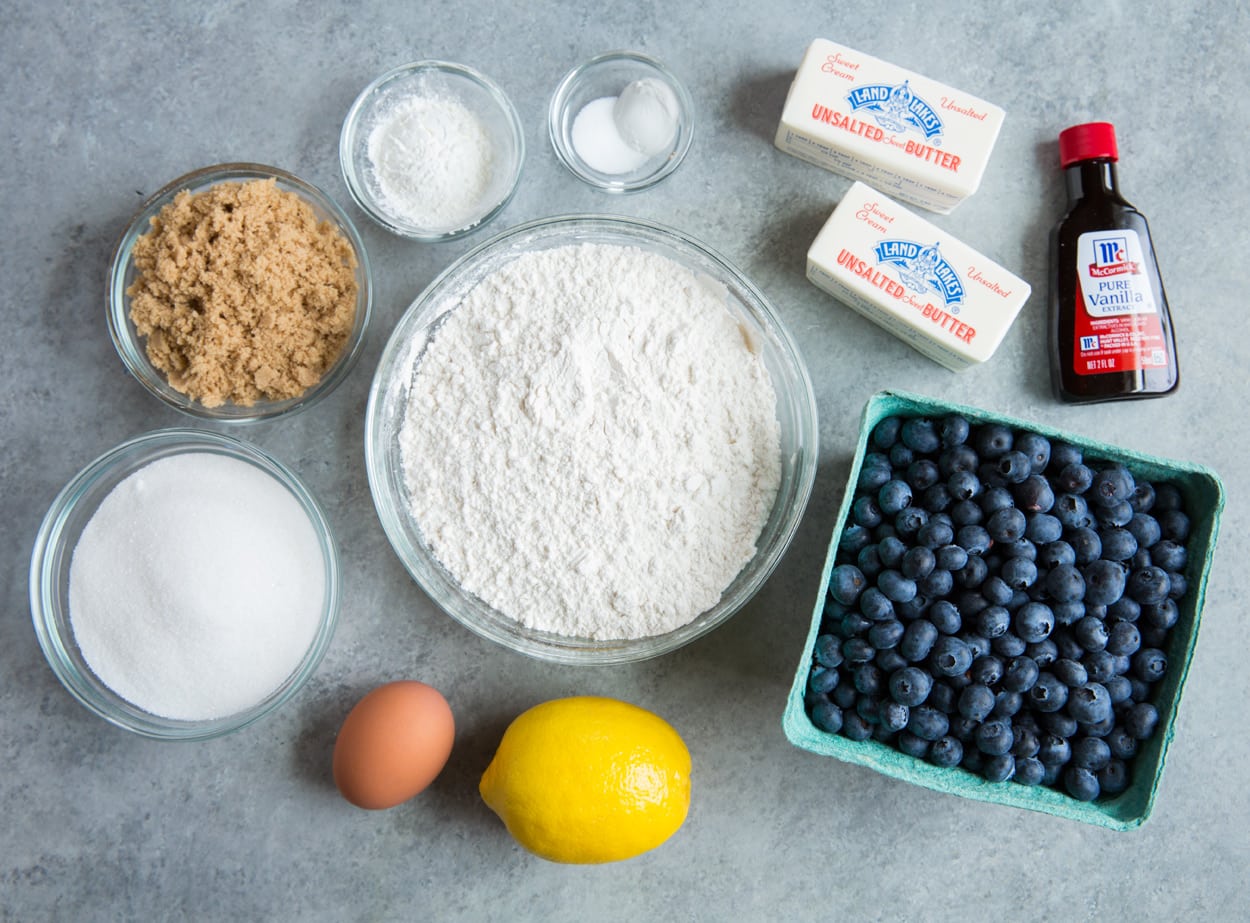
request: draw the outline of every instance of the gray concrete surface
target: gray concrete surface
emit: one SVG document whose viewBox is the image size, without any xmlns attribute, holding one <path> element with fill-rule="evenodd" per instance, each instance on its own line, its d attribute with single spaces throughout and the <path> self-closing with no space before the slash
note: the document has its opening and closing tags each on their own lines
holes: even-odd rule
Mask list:
<svg viewBox="0 0 1250 923">
<path fill-rule="evenodd" d="M 1229 920 L 1247 917 L 1250 735 L 1246 732 L 1247 483 L 1246 186 L 1250 16 L 1237 4 L 1076 4 L 755 2 L 587 5 L 575 3 L 42 3 L 10 0 L 1 6 L 0 313 L 6 328 L 0 354 L 0 918 L 16 920 L 956 919 Z M 708 638 L 651 663 L 600 669 L 548 666 L 481 641 L 437 610 L 399 565 L 376 519 L 363 470 L 363 413 L 373 368 L 395 320 L 438 271 L 492 233 L 528 219 L 569 212 L 603 212 L 652 218 L 698 236 L 739 264 L 775 304 L 809 362 L 821 413 L 820 473 L 801 531 L 778 571 L 748 608 Z M 1153 819 L 1137 832 L 1117 833 L 926 791 L 790 747 L 779 725 L 866 398 L 887 386 L 963 401 L 1158 454 L 1204 462 L 1222 474 L 1230 495 L 1198 647 Z M 41 655 L 29 619 L 27 572 L 35 530 L 54 494 L 91 458 L 137 433 L 188 422 L 150 397 L 125 372 L 109 340 L 103 312 L 110 250 L 143 197 L 183 172 L 227 159 L 275 163 L 324 187 L 357 217 L 376 271 L 376 314 L 360 366 L 328 401 L 295 418 L 236 431 L 290 464 L 326 504 L 347 564 L 343 617 L 329 654 L 309 686 L 279 714 L 235 736 L 196 745 L 157 744 L 126 734 L 89 715 L 60 686 Z M 979 193 L 937 223 L 1029 281 L 1035 292 L 994 360 L 955 377 L 807 284 L 803 253 L 849 182 L 777 152 L 770 143 L 788 80 L 809 39 L 834 38 L 1001 104 L 1008 118 Z M 694 756 L 694 801 L 686 826 L 662 848 L 630 862 L 595 868 L 551 865 L 519 849 L 477 796 L 477 782 L 507 722 L 530 704 L 575 692 L 615 695 L 660 712 L 682 732 Z M 1049 396 L 1045 344 L 1046 234 L 1064 206 L 1055 137 L 1065 125 L 1101 117 L 1120 127 L 1122 190 L 1150 218 L 1179 333 L 1182 391 L 1163 401 L 1070 409 Z M 424 56 L 468 63 L 495 77 L 518 104 L 530 150 L 517 197 L 487 231 L 441 246 L 405 242 L 372 225 L 350 202 L 336 162 L 339 125 L 356 93 L 382 70 Z M 687 81 L 697 105 L 698 132 L 687 163 L 663 185 L 633 198 L 609 197 L 581 185 L 556 162 L 545 133 L 546 102 L 562 74 L 582 59 L 618 47 L 656 54 Z M 446 693 L 459 720 L 455 752 L 443 776 L 420 798 L 386 813 L 359 812 L 337 797 L 328 773 L 335 730 L 350 705 L 370 687 L 401 676 L 426 680 Z"/>
</svg>

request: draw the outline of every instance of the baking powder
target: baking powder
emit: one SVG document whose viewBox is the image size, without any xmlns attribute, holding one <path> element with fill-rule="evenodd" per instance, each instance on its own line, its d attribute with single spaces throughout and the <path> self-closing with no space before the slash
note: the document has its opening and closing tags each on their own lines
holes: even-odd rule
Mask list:
<svg viewBox="0 0 1250 923">
<path fill-rule="evenodd" d="M 564 635 L 602 639 L 638 638 L 672 631 L 712 606 L 750 558 L 779 486 L 780 456 L 775 390 L 751 339 L 728 309 L 724 287 L 659 255 L 622 245 L 582 244 L 525 253 L 482 280 L 449 315 L 428 344 L 413 374 L 399 439 L 411 509 L 432 552 L 466 590 L 523 625 Z"/>
<path fill-rule="evenodd" d="M 399 98 L 383 112 L 367 138 L 367 154 L 377 186 L 381 207 L 394 217 L 423 228 L 455 231 L 470 224 L 478 215 L 483 198 L 490 187 L 495 164 L 490 134 L 480 118 L 457 100 L 435 95 L 417 95 Z"/>
</svg>

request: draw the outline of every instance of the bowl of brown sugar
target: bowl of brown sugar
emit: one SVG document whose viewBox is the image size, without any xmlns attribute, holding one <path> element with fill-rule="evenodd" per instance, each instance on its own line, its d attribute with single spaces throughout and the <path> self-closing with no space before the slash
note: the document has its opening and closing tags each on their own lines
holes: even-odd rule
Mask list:
<svg viewBox="0 0 1250 923">
<path fill-rule="evenodd" d="M 149 198 L 135 216 L 115 251 L 109 282 L 109 330 L 117 352 L 131 374 L 164 403 L 195 417 L 235 422 L 258 421 L 304 409 L 330 393 L 348 375 L 358 356 L 371 309 L 371 277 L 364 244 L 347 214 L 320 189 L 281 169 L 257 164 L 235 163 L 207 167 L 176 179 Z"/>
</svg>

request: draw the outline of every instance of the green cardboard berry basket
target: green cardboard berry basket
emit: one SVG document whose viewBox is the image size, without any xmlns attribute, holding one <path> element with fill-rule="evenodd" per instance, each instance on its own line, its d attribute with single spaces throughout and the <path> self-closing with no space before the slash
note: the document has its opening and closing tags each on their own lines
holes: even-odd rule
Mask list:
<svg viewBox="0 0 1250 923">
<path fill-rule="evenodd" d="M 794 745 L 940 792 L 1037 811 L 1117 830 L 1133 829 L 1146 821 L 1152 809 L 1175 727 L 1180 698 L 1196 644 L 1205 591 L 1224 503 L 1224 489 L 1216 473 L 1201 465 L 1164 459 L 1104 444 L 1088 438 L 971 407 L 897 391 L 884 391 L 871 396 L 865 408 L 850 476 L 829 547 L 803 653 L 794 678 L 783 720 L 784 733 Z M 1170 668 L 1157 689 L 1159 721 L 1154 737 L 1144 743 L 1131 763 L 1131 786 L 1119 795 L 1083 803 L 1055 789 L 1012 782 L 992 783 L 962 768 L 940 768 L 872 739 L 859 742 L 821 730 L 809 720 L 803 700 L 839 539 L 849 515 L 869 437 L 876 424 L 887 417 L 942 416 L 959 413 L 973 423 L 994 422 L 1035 432 L 1080 447 L 1087 458 L 1121 463 L 1137 476 L 1175 483 L 1183 495 L 1191 523 L 1186 574 L 1189 589 L 1178 602 L 1181 617 L 1171 631 L 1166 652 Z"/>
</svg>

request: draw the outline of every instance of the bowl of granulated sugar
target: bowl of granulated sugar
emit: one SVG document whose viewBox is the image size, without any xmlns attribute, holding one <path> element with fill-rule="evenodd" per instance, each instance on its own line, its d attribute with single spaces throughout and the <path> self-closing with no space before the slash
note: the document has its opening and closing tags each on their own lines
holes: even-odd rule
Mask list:
<svg viewBox="0 0 1250 923">
<path fill-rule="evenodd" d="M 295 695 L 311 676 L 329 645 L 340 605 L 339 560 L 329 525 L 318 503 L 290 470 L 254 445 L 206 430 L 168 429 L 143 434 L 105 453 L 80 471 L 53 501 L 40 527 L 30 565 L 30 605 L 38 641 L 55 675 L 79 703 L 114 725 L 148 738 L 199 741 L 236 731 L 264 717 Z"/>
<path fill-rule="evenodd" d="M 416 582 L 452 617 L 480 635 L 535 657 L 569 664 L 639 661 L 671 651 L 711 631 L 748 603 L 773 571 L 794 535 L 812 487 L 817 447 L 816 411 L 810 380 L 795 344 L 762 294 L 729 262 L 687 234 L 642 221 L 606 216 L 567 216 L 532 222 L 505 232 L 458 260 L 425 290 L 400 320 L 384 352 L 372 385 L 366 418 L 366 466 L 377 513 L 395 551 Z"/>
<path fill-rule="evenodd" d="M 373 220 L 396 234 L 424 241 L 450 240 L 483 226 L 504 208 L 516 188 L 525 154 L 524 140 L 519 117 L 509 98 L 493 80 L 470 67 L 445 61 L 427 60 L 402 65 L 378 77 L 360 93 L 345 118 L 340 137 L 340 163 L 345 181 L 354 200 Z"/>
</svg>

